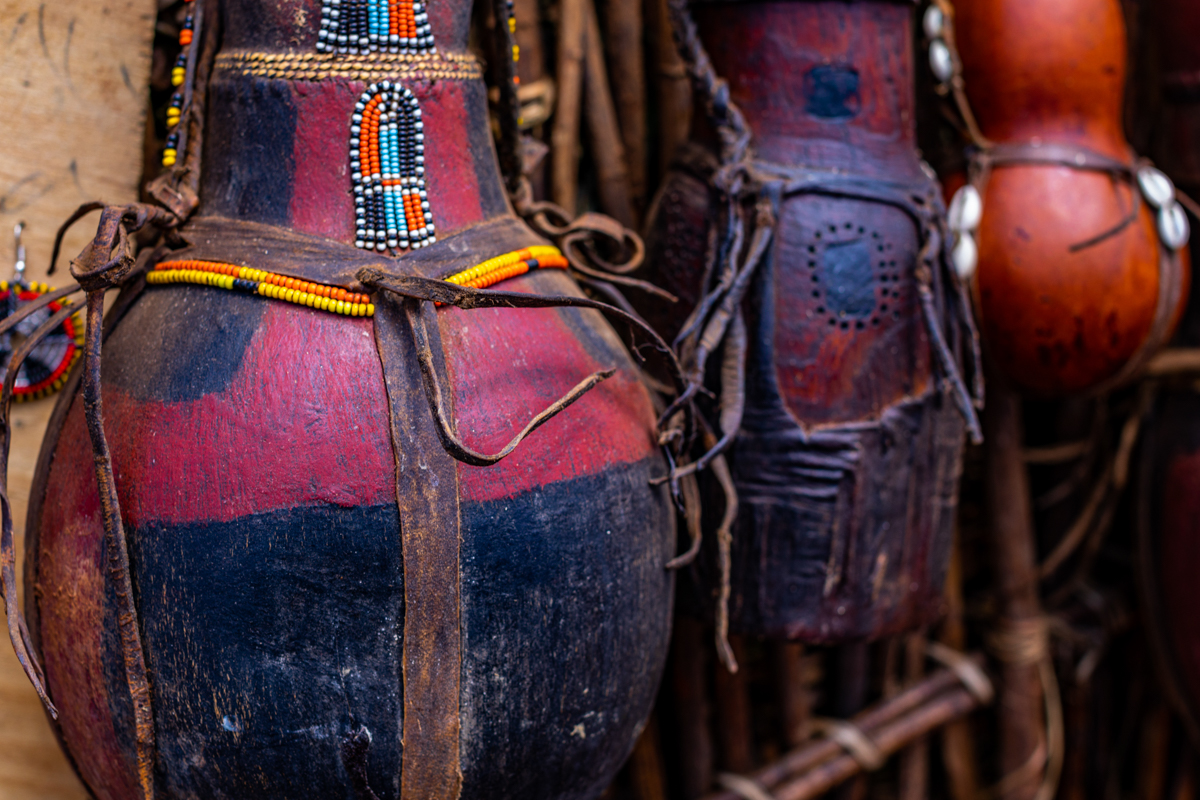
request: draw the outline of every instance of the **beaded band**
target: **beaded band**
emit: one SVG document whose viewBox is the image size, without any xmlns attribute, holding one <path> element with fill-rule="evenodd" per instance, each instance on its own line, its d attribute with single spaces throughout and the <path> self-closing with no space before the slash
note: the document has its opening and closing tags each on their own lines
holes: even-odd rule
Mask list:
<svg viewBox="0 0 1200 800">
<path fill-rule="evenodd" d="M 550 246 L 535 246 L 495 257 L 467 270 L 452 275 L 445 279 L 448 282 L 472 288 L 486 288 L 509 278 L 518 276 L 539 268 L 552 268 L 567 269 L 568 263 L 557 247 Z"/>
<path fill-rule="evenodd" d="M 364 82 L 378 81 L 386 78 L 416 80 L 424 79 L 473 80 L 482 79 L 482 70 L 477 59 L 470 55 L 438 52 L 434 54 L 396 54 L 378 53 L 367 55 L 336 55 L 316 53 L 271 53 L 251 51 L 232 51 L 218 54 L 214 62 L 217 69 L 254 77 L 283 80 L 318 81 L 332 79 L 360 80 Z"/>
<path fill-rule="evenodd" d="M 367 295 L 348 292 L 344 288 L 313 283 L 266 271 L 219 262 L 195 260 L 160 262 L 146 277 L 149 284 L 188 283 L 213 286 L 247 294 L 254 294 L 295 304 L 353 317 L 372 316 L 375 310 Z"/>
<path fill-rule="evenodd" d="M 320 27 L 316 49 L 323 53 L 357 54 L 380 51 L 394 53 L 435 52 L 434 41 L 424 0 L 323 0 Z"/>
<path fill-rule="evenodd" d="M 188 11 L 178 38 L 181 49 L 172 69 L 171 81 L 176 90 L 172 96 L 167 112 L 167 125 L 170 131 L 166 140 L 161 162 L 163 167 L 172 167 L 177 161 L 178 155 L 179 135 L 178 126 L 181 119 L 184 96 L 181 87 L 185 80 L 189 56 L 194 33 L 194 0 L 186 0 Z"/>
<path fill-rule="evenodd" d="M 146 277 L 148 284 L 192 283 L 263 296 L 347 316 L 368 317 L 373 315 L 374 307 L 368 295 L 352 293 L 341 287 L 319 284 L 257 269 L 220 262 L 197 260 L 160 262 Z M 557 268 L 566 269 L 569 263 L 554 246 L 534 246 L 498 256 L 445 278 L 447 282 L 471 288 L 486 288 L 502 281 L 539 269 Z"/>
<path fill-rule="evenodd" d="M 356 228 L 355 243 L 357 247 L 382 253 L 422 247 L 436 242 L 434 222 L 425 183 L 424 150 L 424 125 L 418 101 L 409 89 L 386 80 L 369 86 L 356 105 L 351 120 L 349 147 L 350 170 L 355 204 Z"/>
</svg>

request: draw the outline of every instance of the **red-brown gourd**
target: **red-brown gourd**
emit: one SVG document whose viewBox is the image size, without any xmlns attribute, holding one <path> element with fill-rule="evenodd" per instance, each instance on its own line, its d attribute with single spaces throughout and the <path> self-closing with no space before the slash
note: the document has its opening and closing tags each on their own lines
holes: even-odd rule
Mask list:
<svg viewBox="0 0 1200 800">
<path fill-rule="evenodd" d="M 1117 379 L 1132 359 L 1144 360 L 1155 345 L 1164 343 L 1178 320 L 1189 272 L 1187 253 L 1181 253 L 1178 291 L 1155 336 L 1156 310 L 1160 303 L 1160 241 L 1154 208 L 1136 195 L 1135 185 L 1103 173 L 1054 164 L 1004 164 L 994 166 L 982 192 L 983 215 L 977 233 L 979 257 L 975 284 L 984 340 L 995 363 L 1019 388 L 1038 395 L 1061 395 L 1091 390 Z M 1122 130 L 1122 103 L 1127 67 L 1126 33 L 1119 0 L 961 0 L 956 5 L 955 29 L 966 89 L 984 137 L 1000 145 L 1067 145 L 1132 165 L 1134 156 Z M 1088 246 L 1088 241 L 1112 229 L 1129 215 L 1135 201 L 1141 206 L 1134 223 Z"/>
</svg>

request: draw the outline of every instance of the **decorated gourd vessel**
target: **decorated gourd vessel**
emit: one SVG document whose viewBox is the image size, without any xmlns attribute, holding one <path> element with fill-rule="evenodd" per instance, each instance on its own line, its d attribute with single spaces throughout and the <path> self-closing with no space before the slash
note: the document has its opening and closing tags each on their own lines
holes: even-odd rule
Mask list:
<svg viewBox="0 0 1200 800">
<path fill-rule="evenodd" d="M 961 61 L 961 85 L 978 121 L 967 186 L 958 197 L 958 261 L 965 276 L 973 272 L 984 343 L 998 369 L 1018 388 L 1041 397 L 1107 389 L 1129 380 L 1168 339 L 1177 323 L 1189 280 L 1188 223 L 1168 178 L 1133 154 L 1122 129 L 1122 103 L 1127 67 L 1126 29 L 1118 0 L 960 0 L 955 4 L 952 32 Z M 942 14 L 937 6 L 926 19 L 934 71 L 949 84 L 958 81 L 958 59 L 945 47 Z"/>
<path fill-rule="evenodd" d="M 915 150 L 911 3 L 881 2 L 700 2 L 676 13 L 677 34 L 708 112 L 655 201 L 646 242 L 654 280 L 684 300 L 674 308 L 647 308 L 646 315 L 668 335 L 678 337 L 683 355 L 704 350 L 721 312 L 732 319 L 706 374 L 715 436 L 731 443 L 727 452 L 738 503 L 730 550 L 728 617 L 730 630 L 822 643 L 876 637 L 930 620 L 938 611 L 951 542 L 966 425 L 975 415 L 962 378 L 972 350 L 968 307 L 950 272 L 941 192 Z M 720 587 L 719 535 L 703 548 L 692 572 L 697 607 L 711 609 Z M 720 502 L 705 517 L 720 520 Z"/>
<path fill-rule="evenodd" d="M 466 49 L 470 3 L 223 0 L 207 4 L 207 35 L 222 35 L 207 92 L 199 210 L 152 259 L 144 281 L 126 288 L 106 329 L 102 380 L 103 418 L 127 543 L 132 604 L 112 571 L 79 381 L 66 390 L 46 438 L 30 508 L 26 566 L 29 627 L 58 716 L 56 731 L 89 791 L 97 798 L 587 798 L 599 795 L 632 747 L 653 702 L 669 635 L 674 524 L 651 400 L 621 342 L 596 311 L 574 308 L 465 310 L 397 297 L 357 282 L 359 269 L 481 286 L 501 280 L 511 292 L 581 297 L 557 252 L 512 215 L 489 132 L 481 67 Z M 474 466 L 590 372 L 616 370 L 493 466 Z M 175 133 L 164 162 L 182 161 L 185 144 Z M 193 74 L 186 52 L 176 71 L 180 85 Z M 463 444 L 451 459 L 446 428 Z"/>
</svg>

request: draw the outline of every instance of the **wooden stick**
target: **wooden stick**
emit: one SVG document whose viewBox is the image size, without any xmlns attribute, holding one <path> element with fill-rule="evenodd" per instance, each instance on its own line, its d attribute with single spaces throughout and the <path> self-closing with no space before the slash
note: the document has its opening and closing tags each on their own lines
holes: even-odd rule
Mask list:
<svg viewBox="0 0 1200 800">
<path fill-rule="evenodd" d="M 713 744 L 710 723 L 710 709 L 708 689 L 708 639 L 700 622 L 680 615 L 675 622 L 671 663 L 673 692 L 681 763 L 681 793 L 684 800 L 695 800 L 709 791 L 713 780 Z"/>
<path fill-rule="evenodd" d="M 714 687 L 716 699 L 718 738 L 720 745 L 722 766 L 725 771 L 740 773 L 750 772 L 754 765 L 751 713 L 746 671 L 741 669 L 736 673 L 730 673 L 722 664 L 715 664 L 714 669 Z M 729 635 L 729 642 L 738 665 L 744 663 L 745 652 L 741 636 Z"/>
<path fill-rule="evenodd" d="M 1196 800 L 1196 771 L 1195 754 L 1190 746 L 1190 742 L 1185 742 L 1175 773 L 1171 794 L 1171 800 Z"/>
<path fill-rule="evenodd" d="M 646 96 L 642 14 L 641 0 L 605 0 L 605 43 L 617 114 L 628 167 L 631 196 L 636 209 L 642 209 L 646 190 Z"/>
<path fill-rule="evenodd" d="M 1041 611 L 1037 591 L 1038 576 L 1028 478 L 1022 458 L 1022 426 L 1020 398 L 998 378 L 989 381 L 989 398 L 984 414 L 985 438 L 985 497 L 989 521 L 988 528 L 996 580 L 1001 630 L 1017 630 L 1040 621 Z M 1031 760 L 1044 748 L 1042 693 L 1036 660 L 1011 657 L 1002 660 L 999 696 L 999 764 L 1002 776 L 1012 776 L 1024 769 L 1030 779 L 1008 782 L 1000 800 L 1031 800 L 1037 792 L 1039 771 L 1030 771 Z"/>
<path fill-rule="evenodd" d="M 833 710 L 836 717 L 845 719 L 857 714 L 866 704 L 870 678 L 870 646 L 865 642 L 852 642 L 840 646 L 837 650 L 837 662 L 838 677 L 834 699 Z M 865 774 L 840 788 L 836 796 L 837 800 L 865 800 L 868 789 Z"/>
<path fill-rule="evenodd" d="M 520 57 L 517 63 L 517 70 L 523 85 L 539 80 L 545 75 L 545 60 L 541 29 L 540 6 L 538 0 L 514 0 L 513 12 L 516 20 L 515 38 L 519 48 Z"/>
<path fill-rule="evenodd" d="M 946 773 L 949 793 L 952 800 L 973 800 L 977 797 L 979 785 L 973 734 L 968 720 L 959 720 L 950 723 L 943 729 L 941 739 L 942 762 Z M 966 638 L 961 557 L 961 534 L 956 530 L 945 586 L 947 610 L 939 632 L 939 641 L 953 649 L 961 651 L 965 648 Z"/>
<path fill-rule="evenodd" d="M 1150 360 L 1145 369 L 1144 374 L 1148 377 L 1162 377 L 1179 374 L 1200 372 L 1200 348 L 1169 348 L 1159 353 Z"/>
<path fill-rule="evenodd" d="M 559 7 L 560 18 L 559 25 L 557 70 L 558 94 L 551 135 L 551 196 L 553 201 L 573 216 L 577 207 L 579 155 L 578 149 L 587 29 L 586 0 L 562 0 Z"/>
<path fill-rule="evenodd" d="M 635 228 L 637 224 L 632 205 L 630 183 L 624 147 L 608 80 L 601 33 L 593 0 L 580 0 L 584 3 L 586 20 L 585 75 L 586 100 L 584 112 L 591 141 L 590 150 L 596 171 L 600 204 L 602 210 L 627 227 Z"/>
<path fill-rule="evenodd" d="M 1155 698 L 1148 709 L 1139 731 L 1140 745 L 1137 774 L 1137 797 L 1143 800 L 1154 800 L 1166 796 L 1171 719 L 1169 710 L 1163 700 Z"/>
<path fill-rule="evenodd" d="M 636 744 L 628 762 L 628 767 L 633 800 L 666 800 L 666 784 L 656 715 L 652 714 Z"/>
<path fill-rule="evenodd" d="M 668 8 L 668 0 L 644 0 L 644 6 L 647 40 L 652 54 L 655 97 L 658 118 L 659 138 L 656 156 L 658 161 L 658 179 L 662 178 L 680 146 L 688 139 L 692 113 L 692 91 L 685 64 L 675 45 Z"/>
<path fill-rule="evenodd" d="M 900 760 L 899 787 L 898 800 L 928 800 L 929 744 L 927 737 L 920 737 L 903 751 Z M 926 637 L 918 632 L 909 636 L 905 642 L 905 678 L 909 685 L 916 683 L 923 677 L 926 647 Z"/>
<path fill-rule="evenodd" d="M 950 721 L 964 717 L 978 706 L 978 700 L 965 689 L 958 688 L 943 694 L 926 704 L 876 730 L 872 735 L 875 745 L 885 756 L 889 755 L 923 737 Z M 832 760 L 822 764 L 797 779 L 776 787 L 772 792 L 776 800 L 810 800 L 862 772 L 862 767 L 850 755 L 842 754 Z"/>
<path fill-rule="evenodd" d="M 949 669 L 939 669 L 919 683 L 905 690 L 894 698 L 871 707 L 850 720 L 868 736 L 874 736 L 879 729 L 900 719 L 909 717 L 941 696 L 961 686 L 960 679 Z M 831 739 L 816 739 L 786 754 L 776 762 L 766 766 L 747 776 L 769 790 L 835 759 L 844 753 L 842 746 Z M 719 792 L 710 796 L 707 800 L 739 800 L 739 796 L 731 792 Z M 982 665 L 983 657 L 976 655 L 971 658 L 978 665 Z"/>
<path fill-rule="evenodd" d="M 520 58 L 517 63 L 517 70 L 521 83 L 517 93 L 520 97 L 523 93 L 522 88 L 539 85 L 542 80 L 551 81 L 546 75 L 546 58 L 539 2 L 535 0 L 514 0 L 514 12 L 516 20 L 515 38 L 519 48 Z M 546 200 L 546 187 L 547 169 L 546 160 L 542 157 L 527 175 L 534 200 Z M 539 125 L 530 132 L 540 139 L 544 135 L 544 125 Z M 527 162 L 525 168 L 530 168 Z M 540 140 L 536 145 L 541 146 Z"/>
<path fill-rule="evenodd" d="M 787 751 L 803 744 L 809 738 L 813 699 L 808 685 L 803 644 L 789 642 L 777 642 L 772 644 L 772 649 L 779 702 L 781 711 L 782 740 Z"/>
</svg>

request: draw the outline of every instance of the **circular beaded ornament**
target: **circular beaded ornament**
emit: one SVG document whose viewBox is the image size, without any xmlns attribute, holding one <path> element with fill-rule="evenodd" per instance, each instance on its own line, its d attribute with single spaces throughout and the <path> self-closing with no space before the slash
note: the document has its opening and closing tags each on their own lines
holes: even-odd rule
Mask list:
<svg viewBox="0 0 1200 800">
<path fill-rule="evenodd" d="M 13 395 L 16 401 L 34 400 L 52 394 L 63 386 L 72 367 L 82 352 L 84 326 L 76 314 L 67 318 L 60 327 L 43 339 L 23 362 L 17 373 Z M 0 317 L 8 317 L 15 313 L 24 305 L 53 290 L 51 286 L 38 282 L 27 282 L 24 277 L 25 249 L 20 239 L 25 223 L 18 223 L 13 230 L 16 240 L 16 265 L 14 278 L 10 281 L 0 281 Z M 4 374 L 13 353 L 28 336 L 69 303 L 65 300 L 53 302 L 26 317 L 0 336 L 0 377 Z"/>
</svg>

